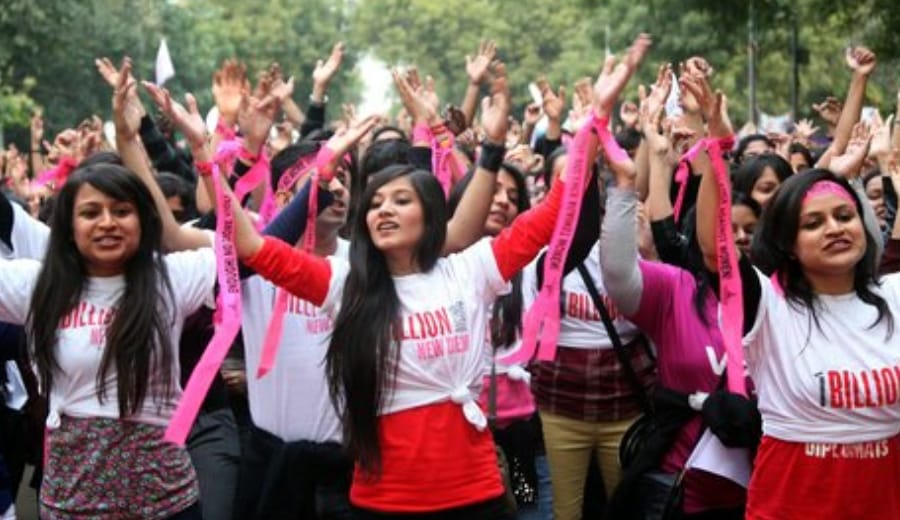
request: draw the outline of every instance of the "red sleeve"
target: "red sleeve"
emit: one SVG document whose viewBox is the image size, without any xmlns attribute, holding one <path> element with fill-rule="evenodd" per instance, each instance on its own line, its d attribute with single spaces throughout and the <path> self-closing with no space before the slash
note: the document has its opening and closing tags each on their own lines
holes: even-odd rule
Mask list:
<svg viewBox="0 0 900 520">
<path fill-rule="evenodd" d="M 526 266 L 551 239 L 558 215 L 565 186 L 563 182 L 556 180 L 544 200 L 532 209 L 518 216 L 509 227 L 503 230 L 492 242 L 492 248 L 500 273 L 504 280 L 509 281 L 515 274 Z"/>
<path fill-rule="evenodd" d="M 310 302 L 317 306 L 321 306 L 327 296 L 332 273 L 330 263 L 325 259 L 299 249 L 294 248 L 279 240 L 271 237 L 265 237 L 263 246 L 257 253 L 243 262 L 258 274 L 299 298 Z"/>
</svg>

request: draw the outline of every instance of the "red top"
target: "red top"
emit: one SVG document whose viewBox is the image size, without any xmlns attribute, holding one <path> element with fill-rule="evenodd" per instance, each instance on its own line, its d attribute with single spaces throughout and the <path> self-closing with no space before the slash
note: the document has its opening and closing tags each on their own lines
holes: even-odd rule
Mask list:
<svg viewBox="0 0 900 520">
<path fill-rule="evenodd" d="M 467 422 L 459 405 L 448 400 L 437 403 L 379 416 L 378 427 L 383 471 L 375 478 L 368 478 L 357 468 L 351 488 L 351 501 L 358 506 L 379 511 L 414 512 L 434 511 L 468 505 L 499 497 L 503 492 L 503 485 L 498 471 L 494 445 L 489 431 L 479 432 Z M 265 238 L 263 248 L 245 262 L 250 268 L 298 297 L 321 307 L 327 297 L 332 271 L 327 260 L 294 248 L 273 238 Z M 501 275 L 506 281 L 524 267 L 550 240 L 561 203 L 564 185 L 557 181 L 542 203 L 521 215 L 492 241 L 492 249 Z"/>
</svg>

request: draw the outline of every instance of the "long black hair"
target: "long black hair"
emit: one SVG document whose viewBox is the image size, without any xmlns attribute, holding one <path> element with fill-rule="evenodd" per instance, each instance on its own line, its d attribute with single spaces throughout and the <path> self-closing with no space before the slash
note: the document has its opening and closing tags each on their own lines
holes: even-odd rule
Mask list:
<svg viewBox="0 0 900 520">
<path fill-rule="evenodd" d="M 163 395 L 171 396 L 173 351 L 169 336 L 172 324 L 163 302 L 172 301 L 173 292 L 161 253 L 162 224 L 149 191 L 136 175 L 122 166 L 106 163 L 96 163 L 78 169 L 72 174 L 59 193 L 53 214 L 47 252 L 35 286 L 26 323 L 32 354 L 46 393 L 52 387 L 54 373 L 60 369 L 55 352 L 59 322 L 78 304 L 88 281 L 87 264 L 74 243 L 73 232 L 73 216 L 75 199 L 82 186 L 89 184 L 109 197 L 134 204 L 140 221 L 141 233 L 137 251 L 124 264 L 125 289 L 117 304 L 117 310 L 106 330 L 106 343 L 97 376 L 96 385 L 100 401 L 104 401 L 110 368 L 115 366 L 119 415 L 124 418 L 138 413 L 151 386 L 162 389 Z"/>
<path fill-rule="evenodd" d="M 508 294 L 498 297 L 493 306 L 490 333 L 492 345 L 496 348 L 508 347 L 514 344 L 522 332 L 523 295 L 522 290 L 522 274 L 519 270 L 511 280 L 511 290 Z M 514 165 L 503 162 L 500 170 L 512 176 L 518 195 L 516 203 L 517 214 L 521 214 L 531 208 L 524 173 Z M 448 203 L 451 217 L 455 212 L 457 207 L 474 175 L 474 170 L 470 170 L 453 188 L 448 199 Z"/>
<path fill-rule="evenodd" d="M 861 221 L 864 214 L 861 200 L 846 180 L 826 169 L 813 169 L 791 177 L 781 187 L 764 212 L 752 244 L 752 254 L 759 267 L 769 274 L 774 273 L 788 301 L 798 307 L 808 309 L 813 320 L 819 325 L 816 309 L 819 298 L 804 273 L 804 268 L 794 253 L 800 218 L 804 198 L 813 185 L 821 181 L 832 181 L 843 187 L 854 202 L 856 210 Z M 889 336 L 893 333 L 893 317 L 885 300 L 873 291 L 871 287 L 879 285 L 878 268 L 879 261 L 875 237 L 871 235 L 866 226 L 862 223 L 866 241 L 864 257 L 855 265 L 853 285 L 855 293 L 862 301 L 875 307 L 878 313 L 873 327 L 883 320 L 887 320 Z"/>
<path fill-rule="evenodd" d="M 366 222 L 367 210 L 377 190 L 386 184 L 400 178 L 407 178 L 420 201 L 423 213 L 424 232 L 414 252 L 415 260 L 422 272 L 427 272 L 437 263 L 446 237 L 447 211 L 442 187 L 431 173 L 406 165 L 389 166 L 370 177 L 351 227 L 350 266 L 326 359 L 326 369 L 331 397 L 337 409 L 341 410 L 345 443 L 351 456 L 357 459 L 363 470 L 371 474 L 380 473 L 381 463 L 377 432 L 377 416 L 392 386 L 399 352 L 394 343 L 395 333 L 399 332 L 400 302 L 384 255 L 373 243 Z"/>
</svg>

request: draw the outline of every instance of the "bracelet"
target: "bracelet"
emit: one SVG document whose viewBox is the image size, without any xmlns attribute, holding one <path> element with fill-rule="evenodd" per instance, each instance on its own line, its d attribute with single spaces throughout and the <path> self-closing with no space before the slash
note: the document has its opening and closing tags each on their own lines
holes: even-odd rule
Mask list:
<svg viewBox="0 0 900 520">
<path fill-rule="evenodd" d="M 506 149 L 504 144 L 497 144 L 487 141 L 483 141 L 481 145 L 481 152 L 478 163 L 479 167 L 496 174 L 499 170 L 505 157 Z"/>
<path fill-rule="evenodd" d="M 205 161 L 195 161 L 195 167 L 200 177 L 210 177 L 213 173 L 213 163 Z"/>
</svg>

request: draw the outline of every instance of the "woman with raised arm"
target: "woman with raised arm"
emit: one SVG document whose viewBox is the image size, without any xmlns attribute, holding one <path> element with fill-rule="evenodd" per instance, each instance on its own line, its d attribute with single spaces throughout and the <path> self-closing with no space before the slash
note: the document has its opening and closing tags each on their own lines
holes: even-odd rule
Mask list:
<svg viewBox="0 0 900 520">
<path fill-rule="evenodd" d="M 895 318 L 900 310 L 900 276 L 878 276 L 878 231 L 865 224 L 866 201 L 847 180 L 826 169 L 813 169 L 788 179 L 769 203 L 753 240 L 752 257 L 765 260 L 772 277 L 742 266 L 739 271 L 744 303 L 743 343 L 748 369 L 755 383 L 764 430 L 748 491 L 747 518 L 790 520 L 815 517 L 849 519 L 900 518 L 900 495 L 893 489 L 900 480 L 900 354 L 896 348 Z M 721 187 L 708 169 L 704 171 L 698 203 L 698 239 L 709 269 L 715 267 L 717 248 L 713 223 Z"/>
<path fill-rule="evenodd" d="M 446 208 L 440 183 L 431 174 L 402 166 L 384 169 L 369 180 L 361 206 L 367 209 L 354 220 L 349 262 L 318 258 L 275 241 L 261 239 L 246 219 L 238 215 L 236 245 L 240 257 L 258 273 L 337 316 L 328 355 L 329 380 L 333 397 L 346 403 L 343 419 L 346 443 L 358 464 L 350 494 L 360 518 L 381 518 L 405 514 L 428 517 L 513 518 L 506 508 L 494 448 L 483 412 L 475 401 L 483 374 L 487 308 L 506 287 L 509 280 L 549 241 L 565 187 L 560 180 L 543 204 L 517 217 L 513 225 L 492 240 L 483 240 L 457 254 L 440 259 L 446 231 Z M 507 111 L 495 98 L 482 117 L 490 142 L 483 143 L 479 174 L 498 171 L 503 156 Z M 597 146 L 587 125 L 579 137 L 584 151 Z M 606 92 L 614 98 L 625 84 L 621 74 L 613 78 Z M 576 167 L 585 168 L 584 161 L 572 161 Z"/>
<path fill-rule="evenodd" d="M 747 518 L 790 520 L 816 517 L 849 519 L 900 518 L 900 495 L 893 489 L 900 479 L 900 354 L 895 347 L 895 318 L 900 312 L 900 276 L 878 276 L 878 237 L 863 224 L 864 202 L 846 180 L 825 169 L 814 169 L 788 179 L 769 204 L 753 241 L 753 258 L 765 259 L 774 273 L 770 278 L 755 269 L 740 268 L 745 314 L 743 343 L 748 367 L 756 386 L 764 430 L 748 492 Z M 718 201 L 718 186 L 711 173 L 705 171 L 698 203 L 698 221 L 712 220 Z M 699 241 L 709 267 L 713 269 L 716 256 L 715 230 L 708 225 L 699 229 Z"/>
<path fill-rule="evenodd" d="M 742 519 L 745 491 L 741 486 L 725 477 L 711 472 L 687 468 L 687 461 L 707 427 L 732 436 L 724 441 L 730 446 L 749 446 L 754 441 L 752 404 L 744 402 L 738 408 L 721 406 L 734 401 L 721 391 L 724 371 L 725 345 L 718 324 L 715 282 L 705 269 L 692 227 L 688 225 L 685 268 L 638 259 L 634 228 L 637 206 L 634 167 L 630 160 L 611 161 L 617 185 L 609 190 L 605 219 L 602 224 L 600 255 L 603 281 L 610 297 L 621 313 L 651 338 L 657 347 L 658 388 L 656 396 L 678 397 L 680 406 L 673 406 L 657 399 L 654 412 L 662 434 L 653 445 L 648 442 L 624 471 L 623 481 L 611 500 L 610 518 L 645 518 L 653 508 L 675 507 L 686 518 Z M 722 117 L 717 103 L 708 96 L 709 87 L 704 77 L 695 75 L 686 81 L 682 78 L 682 87 L 690 86 L 708 122 L 709 132 L 714 137 L 731 136 L 730 127 Z M 667 506 L 669 485 L 683 475 L 683 503 L 674 502 Z M 739 413 L 750 421 L 728 424 L 712 424 L 723 411 Z M 736 465 L 749 466 L 749 454 L 739 451 L 734 455 Z M 668 144 L 651 142 L 653 148 L 664 151 Z M 704 403 L 699 397 L 711 395 Z M 659 482 L 667 483 L 661 486 L 650 485 Z"/>
<path fill-rule="evenodd" d="M 215 255 L 209 248 L 163 256 L 163 221 L 150 190 L 136 173 L 118 165 L 99 163 L 77 169 L 62 188 L 53 216 L 47 254 L 43 262 L 32 260 L 0 261 L 0 320 L 26 325 L 29 351 L 49 400 L 48 431 L 45 472 L 40 495 L 42 519 L 86 517 L 109 519 L 200 519 L 196 474 L 186 450 L 163 441 L 163 433 L 180 395 L 178 353 L 174 345 L 186 317 L 205 304 L 211 304 L 215 279 Z M 141 147 L 126 109 L 134 84 L 128 84 L 126 69 L 114 98 L 120 150 Z"/>
</svg>

